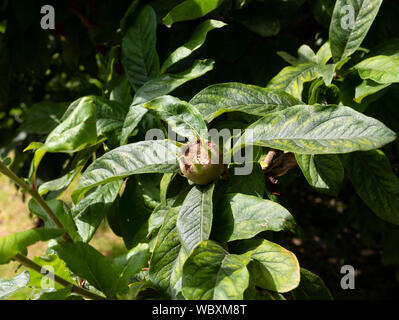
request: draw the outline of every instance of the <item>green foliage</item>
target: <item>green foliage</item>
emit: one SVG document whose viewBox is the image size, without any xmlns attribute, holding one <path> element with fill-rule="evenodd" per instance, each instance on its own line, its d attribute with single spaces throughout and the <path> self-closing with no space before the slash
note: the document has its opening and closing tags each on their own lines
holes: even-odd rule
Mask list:
<svg viewBox="0 0 399 320">
<path fill-rule="evenodd" d="M 8 298 L 25 286 L 31 287 L 31 298 L 44 300 L 75 299 L 88 296 L 112 299 L 255 299 L 274 300 L 331 299 L 332 295 L 321 277 L 301 267 L 290 240 L 307 236 L 302 230 L 308 226 L 318 229 L 317 221 L 308 210 L 310 201 L 342 202 L 345 214 L 335 208 L 337 224 L 328 226 L 328 237 L 334 238 L 337 230 L 349 223 L 365 239 L 376 236 L 364 224 L 375 226 L 383 240 L 385 263 L 399 267 L 395 254 L 396 227 L 399 223 L 399 183 L 397 172 L 399 119 L 396 102 L 399 95 L 399 42 L 392 37 L 399 32 L 398 20 L 384 18 L 399 11 L 397 4 L 373 0 L 301 1 L 254 1 L 210 0 L 155 1 L 123 1 L 110 7 L 96 2 L 57 9 L 57 22 L 66 27 L 51 33 L 37 28 L 35 13 L 24 17 L 13 4 L 0 19 L 0 152 L 2 160 L 12 152 L 13 160 L 0 162 L 0 171 L 33 196 L 28 205 L 30 212 L 42 220 L 45 227 L 0 237 L 0 265 L 17 258 L 36 242 L 49 240 L 47 256 L 33 258 L 32 264 L 52 267 L 55 274 L 65 280 L 50 290 L 40 288 L 44 276 L 37 271 L 24 272 L 10 280 L 0 280 L 0 299 Z M 223 149 L 224 170 L 212 184 L 200 186 L 184 178 L 179 166 L 184 156 L 181 151 L 188 141 L 205 142 L 212 128 L 223 132 Z M 105 219 L 125 245 L 126 253 L 111 259 L 92 246 L 91 240 Z M 200 153 L 191 159 L 199 172 L 205 165 Z M 248 164 L 252 169 L 242 176 L 236 172 Z M 352 217 L 365 208 L 366 212 L 357 220 Z M 147 138 L 154 128 L 158 140 Z M 250 156 L 236 159 L 245 150 Z M 82 287 L 80 292 L 74 285 L 78 280 Z M 367 216 L 368 207 L 375 215 Z"/>
</svg>

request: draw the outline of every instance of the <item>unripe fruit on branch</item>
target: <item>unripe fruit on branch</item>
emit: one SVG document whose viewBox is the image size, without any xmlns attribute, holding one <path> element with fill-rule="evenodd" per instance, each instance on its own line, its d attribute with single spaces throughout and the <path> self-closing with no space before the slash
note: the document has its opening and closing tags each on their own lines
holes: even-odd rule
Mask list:
<svg viewBox="0 0 399 320">
<path fill-rule="evenodd" d="M 206 140 L 195 139 L 184 145 L 179 156 L 179 162 L 180 168 L 184 176 L 191 181 L 199 185 L 206 185 L 219 178 L 222 174 L 224 170 L 223 157 L 217 145 L 211 142 Z"/>
</svg>

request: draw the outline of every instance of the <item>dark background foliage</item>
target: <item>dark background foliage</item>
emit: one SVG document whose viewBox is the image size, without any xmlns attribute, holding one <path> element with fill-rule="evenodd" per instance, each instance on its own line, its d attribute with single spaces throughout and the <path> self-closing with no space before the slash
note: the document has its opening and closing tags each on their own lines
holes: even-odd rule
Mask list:
<svg viewBox="0 0 399 320">
<path fill-rule="evenodd" d="M 36 104 L 48 101 L 54 104 L 54 115 L 62 113 L 63 107 L 55 103 L 71 102 L 84 95 L 102 95 L 104 91 L 105 63 L 112 46 L 121 43 L 120 23 L 132 1 L 91 0 L 87 1 L 69 0 L 48 1 L 26 0 L 0 0 L 0 155 L 5 156 L 13 149 L 15 156 L 11 168 L 21 176 L 27 176 L 33 153 L 22 153 L 23 149 L 32 141 L 40 141 L 51 128 L 40 133 L 27 132 L 20 127 L 29 109 Z M 378 219 L 360 199 L 347 180 L 338 198 L 326 196 L 311 190 L 297 167 L 279 179 L 278 184 L 268 186 L 296 219 L 301 229 L 299 234 L 282 233 L 274 234 L 275 240 L 285 247 L 295 252 L 302 266 L 319 274 L 336 299 L 398 299 L 399 265 L 399 228 Z M 335 0 L 229 0 L 208 16 L 228 23 L 227 27 L 212 31 L 203 46 L 187 59 L 173 67 L 172 73 L 187 69 L 195 59 L 209 57 L 216 61 L 214 70 L 199 79 L 187 83 L 176 90 L 173 95 L 186 100 L 210 84 L 233 81 L 264 86 L 287 64 L 276 52 L 285 51 L 295 56 L 300 45 L 306 44 L 316 51 L 328 38 L 328 29 Z M 384 0 L 380 11 L 361 47 L 370 49 L 399 35 L 399 2 L 392 0 Z M 380 120 L 393 130 L 399 133 L 399 86 L 395 84 L 365 100 L 368 105 L 366 114 Z M 171 28 L 158 24 L 157 49 L 161 62 L 190 36 L 199 22 L 198 20 L 177 23 Z M 58 178 L 67 155 L 49 154 L 44 160 L 38 173 L 38 182 Z M 40 6 L 51 3 L 56 9 L 56 29 L 49 31 L 40 29 Z M 343 291 L 340 287 L 340 265 L 351 264 L 356 268 L 356 289 Z M 153 0 L 140 2 L 150 4 L 157 14 L 159 23 L 166 13 L 180 1 Z M 399 172 L 398 144 L 392 144 L 383 149 L 389 158 L 395 174 Z M 347 77 L 342 85 L 349 98 L 348 105 L 357 107 L 351 99 L 360 79 Z M 356 62 L 356 56 L 364 56 L 364 52 L 356 52 L 352 63 Z M 326 95 L 325 99 L 333 104 L 335 97 Z M 120 58 L 116 72 L 123 73 Z M 305 85 L 304 100 L 307 94 Z"/>
</svg>

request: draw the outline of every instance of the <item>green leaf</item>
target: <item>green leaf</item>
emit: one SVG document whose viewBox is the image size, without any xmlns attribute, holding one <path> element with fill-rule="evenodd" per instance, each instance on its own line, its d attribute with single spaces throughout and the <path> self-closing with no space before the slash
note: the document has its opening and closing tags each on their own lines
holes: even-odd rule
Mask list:
<svg viewBox="0 0 399 320">
<path fill-rule="evenodd" d="M 268 83 L 267 88 L 272 89 L 277 89 L 285 91 L 293 96 L 298 99 L 301 99 L 302 95 L 303 87 L 304 83 L 307 82 L 312 81 L 320 77 L 323 78 L 325 85 L 328 86 L 330 85 L 332 81 L 335 68 L 335 64 L 329 64 L 323 65 L 312 63 L 303 63 L 293 66 L 288 66 L 283 69 Z"/>
<path fill-rule="evenodd" d="M 270 112 L 281 110 L 294 105 L 302 104 L 301 101 L 282 91 L 278 90 L 271 90 L 252 85 L 247 85 L 239 83 L 225 83 L 212 85 L 206 88 L 193 97 L 189 103 L 196 106 L 199 111 L 203 116 L 205 120 L 209 122 L 226 112 L 232 112 L 237 111 L 262 116 Z"/>
<path fill-rule="evenodd" d="M 120 143 L 122 145 L 126 144 L 127 141 L 130 136 L 136 128 L 147 112 L 148 110 L 141 105 L 134 105 L 132 104 L 127 114 L 123 125 L 121 134 Z"/>
<path fill-rule="evenodd" d="M 358 70 L 359 74 L 362 79 L 369 79 L 374 81 L 380 84 L 389 84 L 399 82 L 399 56 L 390 56 L 381 55 L 373 57 L 364 60 L 353 67 Z"/>
<path fill-rule="evenodd" d="M 296 154 L 295 157 L 306 179 L 311 187 L 320 192 L 333 196 L 337 196 L 341 188 L 344 178 L 344 169 L 337 155 L 312 155 Z"/>
<path fill-rule="evenodd" d="M 270 230 L 272 231 L 293 230 L 295 223 L 294 219 L 288 211 L 280 205 L 272 201 L 263 199 L 253 196 L 238 193 L 234 194 L 227 194 L 218 206 L 217 215 L 215 215 L 215 225 L 212 231 L 213 238 L 218 241 L 222 242 L 226 242 L 243 239 L 249 239 L 261 232 Z"/>
<path fill-rule="evenodd" d="M 80 241 L 81 239 L 69 208 L 67 204 L 63 201 L 54 199 L 54 200 L 45 201 L 49 207 L 64 227 L 68 234 L 75 240 Z M 37 202 L 33 198 L 29 201 L 28 205 L 30 212 L 40 217 L 44 221 L 46 228 L 57 228 L 57 225 L 49 218 L 47 214 Z"/>
<path fill-rule="evenodd" d="M 378 150 L 374 150 L 366 152 L 359 152 L 350 154 L 346 160 L 345 165 L 349 172 L 349 175 L 356 192 L 372 211 L 379 217 L 384 220 L 394 224 L 399 225 L 399 179 L 392 170 L 388 159 L 382 151 Z"/>
<path fill-rule="evenodd" d="M 144 104 L 144 107 L 148 109 L 161 119 L 167 122 L 169 126 L 173 131 L 182 136 L 190 139 L 202 136 L 200 134 L 208 131 L 207 127 L 201 115 L 197 109 L 189 104 L 174 97 L 170 96 L 163 96 L 152 100 Z"/>
<path fill-rule="evenodd" d="M 55 127 L 61 123 L 61 119 L 69 104 L 63 102 L 59 103 L 51 102 L 47 101 L 43 101 L 32 106 L 28 111 L 22 124 L 19 129 L 19 131 L 24 131 L 28 133 L 46 134 L 52 131 Z"/>
<path fill-rule="evenodd" d="M 73 110 L 53 131 L 51 131 L 41 149 L 50 152 L 77 152 L 96 142 L 97 138 L 96 119 L 96 108 L 90 101 L 88 97 L 83 97 Z"/>
<path fill-rule="evenodd" d="M 125 189 L 122 196 L 114 203 L 114 205 L 108 214 L 108 220 L 114 232 L 123 238 L 125 245 L 128 249 L 135 247 L 139 243 L 147 241 L 146 237 L 148 233 L 148 220 L 151 213 L 150 209 L 146 207 L 143 191 L 139 184 L 136 175 L 135 177 L 131 177 L 127 180 Z"/>
<path fill-rule="evenodd" d="M 209 19 L 201 23 L 196 29 L 193 33 L 188 41 L 183 46 L 179 47 L 169 55 L 167 59 L 164 62 L 161 68 L 161 72 L 163 73 L 173 65 L 187 57 L 202 46 L 206 39 L 207 33 L 212 30 L 226 26 L 227 25 L 223 22 L 216 20 Z"/>
<path fill-rule="evenodd" d="M 4 300 L 13 295 L 13 294 L 26 287 L 26 286 L 29 282 L 29 271 L 25 271 L 20 274 L 9 280 L 4 280 L 0 279 L 0 300 Z"/>
<path fill-rule="evenodd" d="M 329 30 L 329 37 L 333 58 L 335 62 L 341 61 L 348 57 L 359 48 L 379 10 L 382 0 L 338 0 L 335 5 Z"/>
<path fill-rule="evenodd" d="M 151 100 L 160 96 L 168 94 L 180 86 L 189 81 L 197 78 L 212 70 L 214 66 L 214 60 L 210 59 L 206 59 L 204 60 L 196 60 L 191 67 L 185 71 L 178 74 L 163 74 L 156 77 L 152 79 L 147 82 L 137 91 L 133 101 L 133 105 L 140 104 Z"/>
<path fill-rule="evenodd" d="M 367 96 L 375 93 L 385 88 L 390 85 L 390 83 L 382 84 L 372 81 L 374 80 L 366 79 L 361 84 L 356 87 L 355 93 L 355 97 L 353 100 L 357 103 L 361 103 L 362 100 Z"/>
<path fill-rule="evenodd" d="M 297 259 L 293 253 L 278 245 L 269 241 L 261 239 L 253 239 L 240 241 L 235 248 L 235 252 L 240 253 L 251 253 L 251 258 L 253 261 L 248 265 L 248 269 L 250 272 L 252 281 L 259 287 L 269 290 L 276 291 L 282 293 L 290 291 L 297 287 L 300 281 L 300 268 Z"/>
<path fill-rule="evenodd" d="M 184 297 L 189 300 L 242 300 L 244 291 L 246 290 L 249 284 L 249 274 L 246 267 L 250 260 L 249 255 L 242 255 L 230 254 L 215 242 L 208 240 L 202 242 L 194 250 L 185 263 L 183 269 L 183 287 L 182 292 Z"/>
<path fill-rule="evenodd" d="M 238 175 L 234 174 L 234 169 L 236 169 L 236 166 L 232 165 L 229 166 L 229 185 L 226 192 L 229 193 L 238 193 L 255 196 L 259 198 L 263 198 L 265 191 L 265 175 L 260 165 L 256 163 L 253 163 L 253 167 L 251 173 L 248 175 Z"/>
<path fill-rule="evenodd" d="M 242 147 L 242 143 L 270 147 L 285 151 L 303 154 L 344 153 L 360 150 L 369 150 L 378 148 L 396 139 L 396 134 L 379 121 L 357 112 L 351 108 L 342 106 L 304 105 L 298 105 L 279 112 L 270 113 L 247 128 L 243 135 L 233 148 L 234 152 Z"/>
<path fill-rule="evenodd" d="M 155 247 L 151 259 L 149 271 L 149 277 L 154 284 L 164 292 L 168 294 L 173 298 L 177 296 L 181 290 L 181 282 L 183 265 L 187 257 L 187 254 L 180 242 L 176 224 L 178 212 L 179 208 L 172 208 L 167 212 L 162 226 L 158 234 Z"/>
<path fill-rule="evenodd" d="M 329 290 L 326 286 L 324 282 L 320 277 L 313 273 L 301 267 L 300 271 L 300 275 L 301 279 L 300 283 L 298 287 L 292 291 L 293 298 L 296 300 L 334 300 Z"/>
<path fill-rule="evenodd" d="M 175 144 L 167 140 L 154 140 L 152 141 L 144 141 L 123 146 L 112 150 L 96 160 L 89 166 L 83 174 L 80 181 L 73 194 L 74 199 L 80 199 L 84 192 L 98 185 L 121 179 L 134 174 L 176 172 L 180 169 L 177 162 L 177 156 L 179 149 Z"/>
<path fill-rule="evenodd" d="M 252 8 L 241 13 L 238 17 L 238 21 L 244 25 L 247 29 L 263 37 L 267 37 L 276 36 L 280 31 L 280 21 L 274 14 L 270 12 L 268 8 L 263 9 L 265 10 L 260 10 L 257 8 Z"/>
<path fill-rule="evenodd" d="M 157 24 L 156 15 L 151 6 L 147 5 L 138 13 L 133 22 L 128 28 L 122 40 L 122 63 L 131 85 L 136 92 L 141 86 L 159 73 L 159 61 L 156 49 L 156 32 Z"/>
<path fill-rule="evenodd" d="M 47 241 L 54 238 L 61 236 L 66 231 L 59 229 L 34 229 L 30 230 L 11 234 L 7 236 L 0 237 L 0 264 L 5 264 L 9 262 L 15 255 L 24 250 L 28 247 L 40 241 Z"/>
<path fill-rule="evenodd" d="M 204 240 L 208 240 L 211 232 L 213 216 L 213 207 L 212 198 L 215 184 L 203 187 L 196 185 L 191 189 L 184 201 L 178 215 L 177 224 L 177 229 L 183 245 L 189 254 L 196 246 Z"/>
<path fill-rule="evenodd" d="M 86 280 L 93 286 L 105 294 L 109 298 L 113 298 L 116 291 L 118 280 L 118 275 L 115 269 L 109 260 L 94 248 L 89 245 L 82 242 L 62 242 L 51 247 L 58 255 L 63 260 L 64 260 L 73 273 Z"/>
<path fill-rule="evenodd" d="M 122 292 L 126 293 L 128 290 L 128 286 L 131 281 L 130 278 L 140 272 L 142 268 L 146 267 L 148 264 L 148 260 L 150 255 L 149 248 L 148 244 L 140 244 L 132 249 L 126 254 L 118 257 L 113 260 L 113 265 L 119 276 L 117 287 L 118 292 Z"/>
<path fill-rule="evenodd" d="M 123 180 L 121 179 L 100 186 L 93 192 L 81 201 L 73 208 L 72 213 L 79 234 L 83 242 L 88 243 L 92 238 L 117 197 L 122 186 Z"/>
<path fill-rule="evenodd" d="M 92 95 L 81 98 L 72 103 L 68 108 L 63 116 L 62 121 L 64 121 L 82 103 L 86 104 L 90 104 L 94 106 L 96 113 L 96 121 L 97 135 L 107 137 L 112 134 L 118 131 L 122 128 L 125 116 L 127 112 L 127 108 L 118 102 L 109 100 L 103 97 L 97 96 Z"/>
<path fill-rule="evenodd" d="M 163 18 L 163 22 L 166 26 L 171 27 L 173 23 L 184 21 L 197 19 L 206 15 L 220 6 L 224 0 L 186 0 L 175 7 Z"/>
</svg>

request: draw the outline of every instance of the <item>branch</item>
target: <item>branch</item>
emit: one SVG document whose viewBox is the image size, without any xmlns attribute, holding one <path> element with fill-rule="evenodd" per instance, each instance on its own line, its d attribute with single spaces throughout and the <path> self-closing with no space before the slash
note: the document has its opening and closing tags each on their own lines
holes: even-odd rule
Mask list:
<svg viewBox="0 0 399 320">
<path fill-rule="evenodd" d="M 63 286 L 67 287 L 71 286 L 71 292 L 76 293 L 82 296 L 92 300 L 106 300 L 106 298 L 89 291 L 83 288 L 79 287 L 60 277 L 44 268 L 28 258 L 20 254 L 18 254 L 13 258 L 24 266 L 33 270 L 53 280 Z M 42 274 L 45 270 L 46 274 Z"/>
<path fill-rule="evenodd" d="M 37 191 L 37 190 L 32 188 L 16 175 L 6 166 L 5 166 L 0 159 L 0 173 L 2 173 L 24 190 L 26 191 L 33 197 L 46 213 L 51 220 L 55 223 L 58 228 L 65 229 L 63 225 L 55 215 L 47 204 Z M 66 233 L 62 237 L 67 241 L 72 241 L 71 237 Z"/>
</svg>

